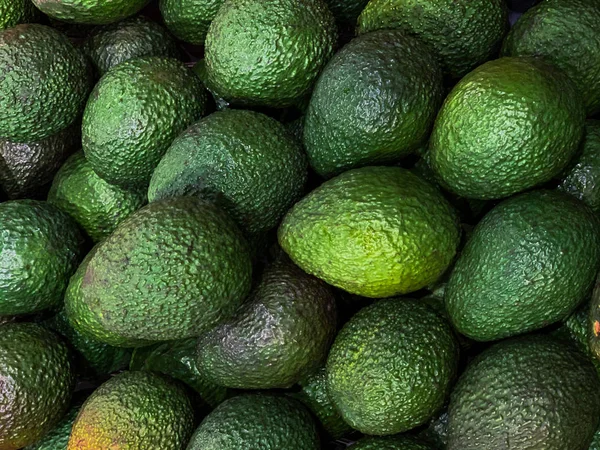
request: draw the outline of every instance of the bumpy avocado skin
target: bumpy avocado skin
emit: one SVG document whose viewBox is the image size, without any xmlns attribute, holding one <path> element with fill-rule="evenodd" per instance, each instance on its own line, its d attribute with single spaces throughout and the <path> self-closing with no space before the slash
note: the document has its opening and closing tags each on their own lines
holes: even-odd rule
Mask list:
<svg viewBox="0 0 600 450">
<path fill-rule="evenodd" d="M 360 15 L 357 26 L 358 33 L 362 34 L 381 29 L 400 29 L 416 36 L 433 49 L 437 54 L 447 74 L 453 78 L 460 78 L 480 64 L 494 57 L 498 51 L 508 27 L 508 10 L 504 0 L 371 0 Z"/>
<path fill-rule="evenodd" d="M 495 340 L 538 329 L 566 318 L 588 295 L 600 267 L 600 225 L 597 217 L 585 204 L 562 192 L 540 190 L 519 195 L 500 203 L 479 222 L 456 263 L 445 291 L 446 308 L 454 325 L 462 334 L 479 341 Z"/>
<path fill-rule="evenodd" d="M 366 167 L 348 171 L 324 183 L 301 200 L 286 215 L 278 231 L 280 245 L 299 267 L 333 285 L 352 293 L 367 297 L 381 298 L 415 291 L 437 280 L 454 258 L 460 235 L 455 211 L 436 188 L 407 170 L 397 167 Z"/>
<path fill-rule="evenodd" d="M 427 46 L 415 38 L 396 30 L 381 30 L 355 38 L 333 57 L 319 77 L 312 94 L 304 123 L 304 143 L 311 165 L 320 176 L 331 177 L 351 168 L 380 163 L 393 162 L 413 152 L 427 140 L 443 98 L 443 82 L 441 70 L 436 59 Z"/>
<path fill-rule="evenodd" d="M 36 442 L 52 429 L 62 418 L 68 407 L 74 387 L 75 380 L 71 365 L 68 348 L 54 333 L 38 325 L 31 323 L 11 323 L 0 325 L 0 379 L 2 379 L 2 396 L 0 396 L 0 449 L 15 450 Z"/>
<path fill-rule="evenodd" d="M 333 17 L 323 0 L 241 0 L 225 2 L 218 12 L 209 29 L 205 42 L 207 77 L 207 86 L 219 96 L 234 103 L 278 107 L 290 106 L 308 94 L 319 73 L 331 56 L 337 39 L 336 25 Z"/>
<path fill-rule="evenodd" d="M 511 449 L 520 450 L 536 448 L 551 450 L 587 450 L 597 427 L 600 414 L 600 381 L 591 362 L 571 344 L 541 335 L 530 335 L 500 342 L 482 353 L 469 365 L 459 380 L 452 394 L 449 409 L 449 435 L 448 450 L 494 450 L 505 447 L 509 441 Z"/>
<path fill-rule="evenodd" d="M 508 196 L 548 181 L 559 174 L 567 165 L 576 152 L 584 133 L 585 115 L 582 101 L 574 85 L 563 72 L 538 59 L 527 57 L 506 57 L 486 63 L 465 76 L 453 89 L 446 99 L 436 119 L 429 146 L 429 163 L 444 187 L 461 196 L 479 199 L 496 199 Z"/>
<path fill-rule="evenodd" d="M 71 408 L 58 424 L 40 440 L 33 444 L 24 448 L 24 450 L 67 450 L 68 443 L 74 421 L 79 412 L 81 405 L 78 405 Z"/>
<path fill-rule="evenodd" d="M 36 141 L 52 136 L 71 125 L 82 111 L 92 86 L 91 68 L 82 53 L 72 45 L 66 36 L 47 26 L 35 24 L 22 24 L 0 32 L 0 90 L 3 94 L 0 98 L 0 137 L 17 142 L 29 142 Z"/>
<path fill-rule="evenodd" d="M 3 0 L 0 4 L 0 30 L 13 27 L 22 23 L 28 23 L 36 21 L 39 17 L 39 12 L 29 0 Z"/>
<path fill-rule="evenodd" d="M 56 175 L 48 194 L 48 202 L 55 205 L 71 215 L 94 242 L 98 242 L 110 235 L 123 220 L 146 203 L 146 195 L 145 190 L 128 190 L 109 184 L 98 176 L 93 170 L 81 151 L 70 157 Z"/>
<path fill-rule="evenodd" d="M 160 56 L 178 58 L 180 54 L 176 41 L 162 26 L 141 16 L 126 20 L 94 29 L 86 39 L 82 46 L 82 50 L 91 60 L 98 76 L 102 76 L 111 68 L 125 61 L 136 58 L 148 56 Z"/>
<path fill-rule="evenodd" d="M 594 0 L 544 0 L 523 14 L 511 29 L 503 44 L 502 54 L 509 56 L 532 56 L 541 57 L 563 70 L 576 84 L 582 95 L 589 116 L 600 111 L 600 4 Z"/>
<path fill-rule="evenodd" d="M 204 45 L 205 40 L 209 27 L 225 0 L 160 0 L 159 5 L 160 11 L 166 26 L 178 39 L 197 45 Z"/>
<path fill-rule="evenodd" d="M 35 6 L 40 9 L 43 13 L 54 19 L 58 19 L 62 22 L 90 25 L 102 25 L 118 21 L 134 14 L 145 6 L 148 0 L 124 0 L 112 1 L 90 0 L 32 0 Z"/>
<path fill-rule="evenodd" d="M 191 70 L 175 59 L 160 57 L 143 57 L 123 62 L 107 73 L 94 88 L 84 112 L 82 128 L 82 144 L 85 155 L 95 172 L 108 183 L 131 188 L 147 187 L 154 169 L 175 137 L 189 125 L 200 118 L 206 112 L 207 94 L 200 80 Z"/>
<path fill-rule="evenodd" d="M 193 431 L 194 417 L 192 406 L 182 386 L 161 375 L 141 371 L 125 372 L 112 378 L 94 391 L 84 404 L 73 426 L 67 450 L 94 450 L 111 448 L 118 442 L 118 448 L 127 450 L 180 449 L 184 448 Z"/>
<path fill-rule="evenodd" d="M 356 444 L 352 446 L 352 450 L 435 450 L 435 448 L 425 443 L 421 442 L 417 439 L 413 437 L 400 435 L 398 436 L 374 437 L 365 437 L 359 440 Z"/>
<path fill-rule="evenodd" d="M 224 402 L 206 417 L 194 434 L 186 450 L 224 450 L 257 449 L 316 450 L 320 449 L 319 439 L 315 425 L 311 415 L 299 402 L 289 397 L 269 395 L 259 395 L 253 394 L 234 397 Z"/>
<path fill-rule="evenodd" d="M 45 202 L 34 200 L 13 200 L 0 204 L 0 315 L 9 315 L 28 314 L 59 306 L 61 302 L 70 277 L 83 257 L 85 242 L 83 235 L 74 220 L 58 208 Z"/>
<path fill-rule="evenodd" d="M 327 365 L 328 389 L 337 408 L 346 422 L 363 433 L 371 435 L 390 435 L 406 431 L 425 423 L 443 406 L 457 371 L 459 349 L 451 325 L 427 305 L 412 299 L 391 298 L 379 301 L 360 310 L 339 332 L 329 354 Z"/>
<path fill-rule="evenodd" d="M 215 199 L 232 217 L 248 237 L 259 235 L 275 227 L 286 212 L 303 194 L 307 176 L 307 165 L 306 158 L 301 148 L 282 125 L 270 117 L 253 111 L 227 110 L 213 113 L 190 127 L 176 139 L 161 160 L 152 176 L 148 193 L 149 201 L 184 195 L 196 195 Z"/>
</svg>

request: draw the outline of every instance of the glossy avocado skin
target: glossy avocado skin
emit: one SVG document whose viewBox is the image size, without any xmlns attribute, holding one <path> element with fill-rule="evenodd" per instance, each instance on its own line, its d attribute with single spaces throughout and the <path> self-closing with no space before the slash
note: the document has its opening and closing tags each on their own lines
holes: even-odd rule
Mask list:
<svg viewBox="0 0 600 450">
<path fill-rule="evenodd" d="M 43 13 L 62 22 L 92 25 L 102 25 L 118 21 L 134 14 L 145 6 L 148 0 L 122 0 L 106 2 L 102 2 L 94 0 L 32 0 L 35 6 L 40 9 Z"/>
<path fill-rule="evenodd" d="M 437 54 L 444 67 L 444 71 L 452 78 L 460 78 L 480 64 L 494 57 L 498 51 L 508 27 L 508 10 L 503 0 L 414 0 L 410 1 L 400 0 L 371 0 L 360 15 L 357 26 L 358 33 L 362 34 L 381 29 L 400 29 L 416 36 L 433 49 Z"/>
<path fill-rule="evenodd" d="M 600 229 L 597 216 L 583 203 L 562 192 L 541 190 L 522 194 L 500 203 L 483 218 L 475 228 L 452 272 L 445 293 L 446 308 L 454 325 L 462 334 L 479 341 L 495 340 L 538 329 L 566 318 L 588 295 L 600 266 Z"/>
<path fill-rule="evenodd" d="M 600 380 L 591 362 L 571 344 L 542 335 L 530 335 L 503 341 L 486 350 L 473 360 L 459 380 L 452 394 L 449 409 L 449 435 L 448 450 L 494 450 L 505 447 L 508 441 L 511 448 L 516 450 L 536 448 L 551 450 L 588 450 L 600 416 Z"/>
<path fill-rule="evenodd" d="M 520 56 L 527 55 L 541 57 L 563 70 L 575 83 L 580 91 L 589 116 L 600 111 L 600 4 L 593 0 L 544 0 L 523 14 L 509 32 L 503 44 L 502 54 L 509 56 Z"/>
<path fill-rule="evenodd" d="M 81 405 L 77 405 L 72 407 L 55 427 L 40 440 L 33 444 L 24 448 L 24 450 L 67 450 L 68 443 L 74 421 L 79 412 Z"/>
<path fill-rule="evenodd" d="M 426 45 L 399 30 L 380 30 L 358 37 L 348 44 L 333 57 L 321 74 L 312 93 L 304 124 L 304 143 L 311 165 L 321 176 L 329 178 L 351 168 L 380 163 L 394 162 L 413 152 L 424 144 L 429 135 L 444 94 L 442 73 L 436 58 Z"/>
<path fill-rule="evenodd" d="M 540 60 L 530 57 L 509 57 L 488 62 L 468 74 L 455 86 L 446 99 L 435 122 L 429 145 L 429 161 L 441 184 L 452 192 L 468 198 L 491 199 L 506 197 L 550 180 L 563 171 L 577 150 L 584 133 L 585 115 L 582 101 L 574 85 L 563 72 Z"/>
<path fill-rule="evenodd" d="M 346 422 L 359 431 L 371 435 L 391 435 L 409 430 L 425 423 L 443 406 L 457 371 L 459 349 L 451 325 L 427 305 L 412 299 L 393 298 L 381 300 L 360 310 L 339 332 L 331 349 L 327 362 L 327 379 L 329 392 L 334 403 Z"/>
<path fill-rule="evenodd" d="M 288 450 L 316 450 L 320 449 L 318 434 L 313 420 L 310 414 L 301 403 L 289 397 L 270 395 L 248 394 L 234 397 L 224 402 L 205 418 L 193 435 L 186 450 L 227 450 L 250 449 L 278 450 L 284 448 Z"/>
<path fill-rule="evenodd" d="M 404 436 L 400 435 L 399 436 L 379 437 L 365 437 L 359 440 L 356 444 L 351 447 L 355 450 L 435 450 L 435 448 L 425 443 L 421 442 L 417 439 L 407 435 Z"/>
<path fill-rule="evenodd" d="M 210 25 L 215 17 L 224 0 L 160 0 L 159 5 L 160 11 L 166 26 L 178 39 L 197 45 L 203 45 Z"/>
<path fill-rule="evenodd" d="M 88 95 L 92 87 L 92 78 L 91 69 L 83 54 L 73 46 L 65 35 L 47 26 L 35 24 L 23 24 L 0 31 L 0 91 L 4 93 L 0 98 L 0 137 L 17 142 L 30 142 L 42 140 L 63 130 L 73 123 L 83 110 Z"/>
<path fill-rule="evenodd" d="M 29 0 L 9 0 L 1 2 L 0 6 L 0 30 L 13 27 L 22 23 L 28 23 L 36 21 L 39 17 L 39 12 Z"/>
</svg>

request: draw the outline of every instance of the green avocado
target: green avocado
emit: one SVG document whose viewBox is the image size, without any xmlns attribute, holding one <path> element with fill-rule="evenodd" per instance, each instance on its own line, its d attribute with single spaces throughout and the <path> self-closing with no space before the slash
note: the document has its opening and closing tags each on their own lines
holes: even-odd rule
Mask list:
<svg viewBox="0 0 600 450">
<path fill-rule="evenodd" d="M 111 23 L 123 19 L 136 13 L 148 3 L 148 0 L 113 0 L 109 1 L 93 0 L 32 0 L 33 4 L 45 14 L 54 19 L 58 19 L 62 22 L 91 25 L 99 25 Z"/>
<path fill-rule="evenodd" d="M 23 450 L 67 450 L 68 443 L 74 421 L 79 412 L 81 405 L 77 405 L 72 407 L 56 426 L 40 440 L 33 444 L 24 448 Z"/>
<path fill-rule="evenodd" d="M 0 4 L 0 30 L 13 27 L 22 23 L 30 23 L 36 21 L 40 15 L 38 11 L 30 0 L 3 0 Z"/>
<path fill-rule="evenodd" d="M 359 440 L 355 445 L 351 446 L 351 450 L 436 450 L 435 448 L 411 436 L 405 435 L 399 435 L 397 436 L 375 437 L 365 437 Z"/>
<path fill-rule="evenodd" d="M 160 0 L 159 5 L 160 11 L 166 26 L 177 38 L 189 43 L 197 45 L 204 45 L 205 40 L 209 27 L 225 0 Z"/>
</svg>

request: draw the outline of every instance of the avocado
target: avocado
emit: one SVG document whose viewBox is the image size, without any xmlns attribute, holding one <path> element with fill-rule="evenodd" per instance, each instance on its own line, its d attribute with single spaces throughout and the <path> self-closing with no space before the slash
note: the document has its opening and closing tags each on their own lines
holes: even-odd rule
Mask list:
<svg viewBox="0 0 600 450">
<path fill-rule="evenodd" d="M 588 295 L 600 267 L 600 223 L 596 215 L 582 202 L 558 191 L 540 190 L 518 195 L 502 202 L 490 211 L 477 225 L 454 267 L 445 291 L 446 308 L 453 323 L 460 333 L 479 341 L 495 340 L 539 329 L 568 317 Z"/>
<path fill-rule="evenodd" d="M 146 203 L 146 195 L 145 190 L 128 190 L 109 184 L 99 177 L 92 169 L 82 152 L 80 151 L 70 157 L 56 174 L 48 195 L 48 202 L 60 208 L 71 215 L 94 242 L 98 242 L 110 235 L 123 220 Z"/>
<path fill-rule="evenodd" d="M 93 170 L 108 183 L 125 187 L 142 189 L 147 187 L 154 169 L 175 137 L 189 125 L 205 114 L 207 94 L 200 80 L 191 70 L 175 59 L 162 57 L 142 57 L 123 62 L 107 73 L 94 88 L 84 112 L 82 128 L 83 151 Z"/>
<path fill-rule="evenodd" d="M 440 277 L 453 260 L 459 242 L 460 232 L 455 211 L 436 188 L 409 171 L 398 167 L 367 167 L 348 171 L 324 183 L 301 200 L 288 212 L 278 230 L 279 244 L 300 268 L 339 288 L 365 297 L 380 298 L 416 291 L 432 283 Z"/>
<path fill-rule="evenodd" d="M 176 42 L 170 34 L 160 25 L 141 16 L 137 16 L 113 24 L 97 27 L 87 37 L 81 47 L 83 51 L 91 60 L 98 76 L 102 76 L 111 68 L 125 61 L 144 56 L 158 56 L 178 58 L 181 54 Z"/>
<path fill-rule="evenodd" d="M 282 107 L 290 106 L 308 94 L 319 73 L 332 55 L 337 36 L 334 18 L 323 0 L 270 0 L 241 0 L 224 2 L 209 28 L 205 43 L 205 54 L 207 74 L 207 86 L 220 97 L 237 104 Z"/>
<path fill-rule="evenodd" d="M 325 0 L 330 10 L 333 14 L 339 25 L 355 25 L 358 17 L 367 4 L 369 0 Z"/>
<path fill-rule="evenodd" d="M 0 315 L 10 315 L 29 314 L 60 306 L 69 278 L 73 274 L 84 255 L 84 237 L 74 220 L 68 215 L 49 203 L 35 200 L 14 200 L 0 203 Z"/>
<path fill-rule="evenodd" d="M 364 434 L 375 435 L 391 435 L 409 430 L 425 423 L 443 406 L 457 371 L 459 348 L 450 324 L 427 305 L 417 300 L 399 298 L 383 299 L 362 309 L 347 322 L 338 334 L 331 349 L 326 366 L 328 387 L 332 400 L 346 422 Z"/>
<path fill-rule="evenodd" d="M 447 97 L 436 119 L 429 145 L 429 163 L 444 187 L 461 196 L 479 199 L 496 199 L 509 196 L 548 181 L 559 174 L 567 165 L 576 152 L 584 133 L 585 115 L 582 101 L 574 85 L 563 72 L 540 60 L 529 57 L 506 57 L 483 64 L 459 81 Z"/>
<path fill-rule="evenodd" d="M 202 82 L 206 85 L 207 80 L 208 78 L 206 68 L 206 63 L 204 57 L 198 61 L 193 65 L 192 69 L 196 75 L 200 78 Z M 218 95 L 209 88 L 207 86 L 207 89 L 211 95 L 215 108 L 219 111 L 227 109 L 231 106 L 229 102 Z"/>
<path fill-rule="evenodd" d="M 31 323 L 11 323 L 0 325 L 0 376 L 2 391 L 0 398 L 0 447 L 4 450 L 16 450 L 36 442 L 57 425 L 67 410 L 70 402 L 75 383 L 68 348 L 55 334 L 41 326 Z"/>
<path fill-rule="evenodd" d="M 600 428 L 599 428 L 594 435 L 592 442 L 588 450 L 600 450 Z"/>
<path fill-rule="evenodd" d="M 47 26 L 35 24 L 23 24 L 0 31 L 0 93 L 0 138 L 18 142 L 29 142 L 38 141 L 59 133 L 73 123 L 83 110 L 88 95 L 92 87 L 91 68 L 83 54 L 73 46 L 66 36 Z"/>
<path fill-rule="evenodd" d="M 419 432 L 417 436 L 423 441 L 428 443 L 434 447 L 434 449 L 445 449 L 448 442 L 448 413 L 447 409 L 443 409 L 433 417 L 426 427 Z"/>
<path fill-rule="evenodd" d="M 541 57 L 564 71 L 574 82 L 581 93 L 588 115 L 592 115 L 600 111 L 600 29 L 600 3 L 594 0 L 544 0 L 526 12 L 519 18 L 506 37 L 502 49 L 502 54 L 508 56 L 532 56 Z"/>
<path fill-rule="evenodd" d="M 160 12 L 167 28 L 179 39 L 186 42 L 197 45 L 204 45 L 205 39 L 210 25 L 225 0 L 159 0 L 159 4 Z"/>
<path fill-rule="evenodd" d="M 592 294 L 590 305 L 588 326 L 589 328 L 589 340 L 588 342 L 590 351 L 597 361 L 600 361 L 600 276 L 596 280 Z"/>
<path fill-rule="evenodd" d="M 535 448 L 547 450 L 587 450 L 598 425 L 600 414 L 600 381 L 592 364 L 587 357 L 570 344 L 544 335 L 530 335 L 503 341 L 494 345 L 476 357 L 470 364 L 460 378 L 452 393 L 449 408 L 449 435 L 448 450 L 495 450 L 509 447 L 513 450 L 527 450 Z"/>
<path fill-rule="evenodd" d="M 248 299 L 233 317 L 221 323 L 201 337 L 198 342 L 198 367 L 214 383 L 232 388 L 247 389 L 265 389 L 290 387 L 323 363 L 336 332 L 336 307 L 333 292 L 324 282 L 303 272 L 285 257 L 267 267 L 260 282 Z"/>
<path fill-rule="evenodd" d="M 90 25 L 102 25 L 118 21 L 136 13 L 144 7 L 148 2 L 148 0 L 123 0 L 109 1 L 87 0 L 32 0 L 33 4 L 45 14 L 54 19 L 58 19 L 62 22 Z"/>
<path fill-rule="evenodd" d="M 237 396 L 225 401 L 206 417 L 194 433 L 186 450 L 224 450 L 257 449 L 316 450 L 320 449 L 318 434 L 313 420 L 309 412 L 297 401 L 291 398 L 283 396 L 251 394 Z"/>
<path fill-rule="evenodd" d="M 79 404 L 72 407 L 56 426 L 48 433 L 43 436 L 40 440 L 33 444 L 24 448 L 23 450 L 67 450 L 68 443 L 72 427 L 75 419 L 79 412 L 81 405 Z"/>
<path fill-rule="evenodd" d="M 161 375 L 140 371 L 135 372 L 125 372 L 113 377 L 95 390 L 82 406 L 73 426 L 67 450 L 93 450 L 119 448 L 135 450 L 168 449 L 182 449 L 188 441 L 193 430 L 194 416 L 191 404 L 182 386 Z"/>
<path fill-rule="evenodd" d="M 19 24 L 35 22 L 40 16 L 39 12 L 29 0 L 3 0 L 0 4 L 0 30 L 13 27 Z"/>
<path fill-rule="evenodd" d="M 373 437 L 365 437 L 361 439 L 354 445 L 349 448 L 352 450 L 435 450 L 435 448 L 411 436 L 405 435 L 399 435 L 397 436 Z"/>
<path fill-rule="evenodd" d="M 496 56 L 508 27 L 508 10 L 504 0 L 370 0 L 358 19 L 357 32 L 362 34 L 382 29 L 400 29 L 416 36 L 436 52 L 445 71 L 451 78 L 460 78 L 480 64 Z"/>
<path fill-rule="evenodd" d="M 444 94 L 442 73 L 436 58 L 424 43 L 398 30 L 383 30 L 366 34 L 353 40 L 335 55 L 327 65 L 318 79 L 311 97 L 304 124 L 304 143 L 312 167 L 322 177 L 331 177 L 351 168 L 382 163 L 394 162 L 418 149 L 426 142 Z"/>
<path fill-rule="evenodd" d="M 303 151 L 280 123 L 262 113 L 240 110 L 227 110 L 213 113 L 191 126 L 176 139 L 160 161 L 152 176 L 148 192 L 149 202 L 165 198 L 189 195 L 212 198 L 229 213 L 248 237 L 257 236 L 277 226 L 284 214 L 303 194 L 307 176 L 307 162 Z"/>
</svg>

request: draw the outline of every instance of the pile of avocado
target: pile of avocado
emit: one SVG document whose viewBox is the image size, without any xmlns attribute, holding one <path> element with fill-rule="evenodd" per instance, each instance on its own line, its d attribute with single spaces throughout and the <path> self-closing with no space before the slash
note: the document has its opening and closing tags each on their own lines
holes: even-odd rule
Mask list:
<svg viewBox="0 0 600 450">
<path fill-rule="evenodd" d="M 600 0 L 156 0 L 0 0 L 0 450 L 600 450 Z"/>
</svg>

